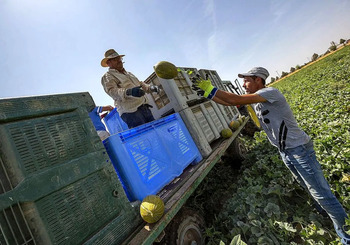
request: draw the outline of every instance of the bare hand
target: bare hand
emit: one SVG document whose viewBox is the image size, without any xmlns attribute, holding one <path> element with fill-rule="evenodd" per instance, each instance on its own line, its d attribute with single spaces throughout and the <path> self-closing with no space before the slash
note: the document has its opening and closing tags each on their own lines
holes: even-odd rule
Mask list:
<svg viewBox="0 0 350 245">
<path fill-rule="evenodd" d="M 140 83 L 142 90 L 147 91 L 148 91 L 149 85 L 145 84 L 147 83 L 141 82 Z"/>
<path fill-rule="evenodd" d="M 102 109 L 102 111 L 111 111 L 115 108 L 110 105 L 107 106 L 103 106 Z"/>
</svg>

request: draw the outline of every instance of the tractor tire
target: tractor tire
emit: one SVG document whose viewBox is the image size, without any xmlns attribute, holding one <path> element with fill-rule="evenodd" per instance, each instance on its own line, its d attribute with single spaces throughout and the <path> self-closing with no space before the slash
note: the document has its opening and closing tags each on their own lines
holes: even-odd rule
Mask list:
<svg viewBox="0 0 350 245">
<path fill-rule="evenodd" d="M 242 161 L 246 158 L 247 149 L 246 148 L 242 140 L 239 140 L 241 139 L 237 137 L 231 144 L 227 149 L 221 158 L 222 161 L 228 164 L 229 164 L 236 169 L 239 169 L 241 166 Z"/>
<path fill-rule="evenodd" d="M 194 244 L 199 245 L 205 245 L 205 236 L 203 235 L 205 228 L 205 222 L 203 217 L 196 211 L 187 207 L 183 207 L 168 226 L 166 227 L 165 232 L 165 237 L 162 242 L 162 244 L 173 245 L 190 245 Z"/>
<path fill-rule="evenodd" d="M 242 134 L 250 137 L 254 137 L 255 132 L 259 132 L 261 129 L 257 127 L 251 119 L 249 119 L 249 120 L 246 124 L 244 128 L 243 128 L 241 132 L 242 132 Z"/>
</svg>

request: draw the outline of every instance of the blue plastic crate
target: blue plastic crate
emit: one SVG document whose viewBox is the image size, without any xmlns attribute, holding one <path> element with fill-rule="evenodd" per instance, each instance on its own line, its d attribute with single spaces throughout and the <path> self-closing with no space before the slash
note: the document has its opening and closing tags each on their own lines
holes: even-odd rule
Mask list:
<svg viewBox="0 0 350 245">
<path fill-rule="evenodd" d="M 109 114 L 104 117 L 104 122 L 107 127 L 108 130 L 111 135 L 115 134 L 122 131 L 127 130 L 128 128 L 127 124 L 120 118 L 119 114 L 116 109 L 115 107 Z"/>
<path fill-rule="evenodd" d="M 190 134 L 178 113 L 160 119 L 113 135 L 103 142 L 113 164 L 121 181 L 127 196 L 130 201 L 140 200 L 149 195 L 155 194 L 176 177 L 180 175 L 189 164 L 195 164 L 201 161 L 202 157 Z"/>
</svg>

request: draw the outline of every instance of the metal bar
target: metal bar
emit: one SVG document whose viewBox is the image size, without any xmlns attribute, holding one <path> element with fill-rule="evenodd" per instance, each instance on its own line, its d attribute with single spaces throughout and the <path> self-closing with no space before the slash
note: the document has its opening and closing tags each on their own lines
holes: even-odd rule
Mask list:
<svg viewBox="0 0 350 245">
<path fill-rule="evenodd" d="M 7 245 L 8 243 L 9 245 L 9 242 L 6 236 L 5 237 L 5 233 L 2 226 L 0 226 L 0 230 L 2 235 L 3 233 L 3 237 Z"/>
<path fill-rule="evenodd" d="M 234 81 L 236 85 L 237 89 L 241 92 L 239 93 L 240 95 L 244 94 L 244 91 L 241 85 L 237 79 L 234 80 L 236 81 Z"/>
<path fill-rule="evenodd" d="M 13 209 L 12 206 L 10 207 L 16 223 L 19 230 L 22 236 L 25 243 L 23 244 L 31 244 L 29 243 L 32 239 L 34 243 L 32 244 L 36 244 L 36 243 L 33 238 L 33 235 L 30 229 L 26 220 L 23 212 L 21 207 L 19 203 L 17 203 L 20 214 L 25 223 L 25 225 L 27 229 L 31 236 L 31 239 L 27 241 L 26 240 L 25 236 L 22 231 L 17 218 L 16 213 Z M 1 167 L 2 167 L 4 175 L 6 178 L 7 183 L 11 190 L 13 189 L 13 186 L 8 175 L 3 162 L 1 158 L 0 159 Z M 14 235 L 14 231 L 13 231 L 12 227 L 10 227 L 10 224 L 6 214 L 6 212 L 7 211 L 3 210 L 4 216 L 9 226 L 11 231 L 12 235 Z M 5 240 L 8 245 L 10 243 L 6 237 L 6 236 L 2 227 L 1 226 L 1 231 Z M 2 190 L 2 193 L 5 193 L 7 191 L 4 186 L 3 181 L 0 181 L 1 186 Z M 16 238 L 17 238 L 17 236 L 13 236 Z"/>
<path fill-rule="evenodd" d="M 3 170 L 3 172 L 9 185 L 12 191 L 13 187 L 12 184 L 8 175 L 2 159 L 3 158 L 0 158 L 1 166 Z M 3 193 L 7 192 L 6 191 L 4 185 L 3 187 L 3 183 L 1 180 L 1 186 L 3 190 L 2 194 Z"/>
<path fill-rule="evenodd" d="M 15 210 L 14 211 L 13 206 L 10 207 L 12 214 L 13 212 L 14 219 L 16 224 L 21 236 L 22 236 L 23 241 L 25 241 L 25 235 L 23 233 L 19 223 L 17 217 Z M 19 203 L 17 203 L 18 208 L 19 207 Z M 17 235 L 19 235 L 18 233 Z"/>
<path fill-rule="evenodd" d="M 5 210 L 3 210 L 4 216 L 7 223 L 10 231 L 12 235 L 16 242 L 16 244 L 19 244 L 17 240 L 16 234 L 14 232 L 8 218 Z"/>
<path fill-rule="evenodd" d="M 19 203 L 18 207 L 20 211 L 20 213 L 22 216 L 26 227 L 31 237 L 32 238 L 25 242 L 27 243 L 24 244 L 30 244 L 29 242 L 33 241 L 33 244 L 35 245 L 36 243 L 34 239 L 34 237 L 30 228 L 23 212 L 21 205 Z"/>
</svg>

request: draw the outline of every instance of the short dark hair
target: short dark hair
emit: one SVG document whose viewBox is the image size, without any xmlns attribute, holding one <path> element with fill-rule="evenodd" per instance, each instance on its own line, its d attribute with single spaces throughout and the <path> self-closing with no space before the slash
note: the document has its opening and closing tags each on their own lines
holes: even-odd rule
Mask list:
<svg viewBox="0 0 350 245">
<path fill-rule="evenodd" d="M 261 78 L 261 80 L 264 86 L 266 84 L 265 79 L 264 79 L 258 76 L 248 76 L 246 77 L 250 77 L 254 80 L 259 77 L 260 78 Z"/>
<path fill-rule="evenodd" d="M 259 77 L 261 80 L 263 85 L 267 84 L 266 83 L 265 79 L 262 78 L 258 76 L 253 76 L 254 80 Z"/>
</svg>

